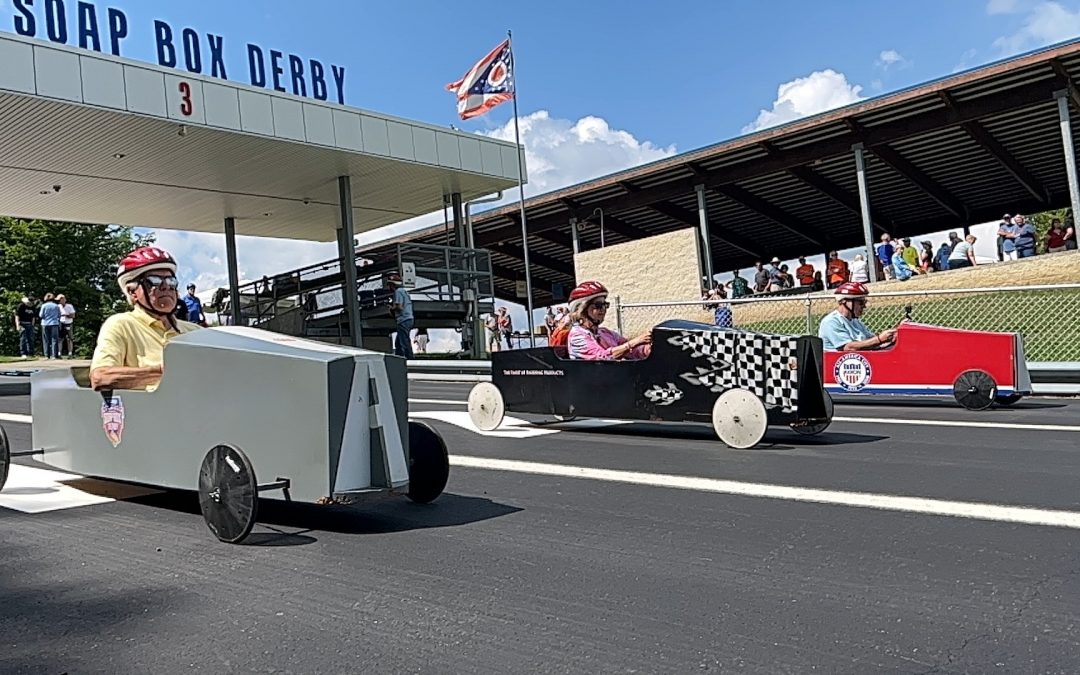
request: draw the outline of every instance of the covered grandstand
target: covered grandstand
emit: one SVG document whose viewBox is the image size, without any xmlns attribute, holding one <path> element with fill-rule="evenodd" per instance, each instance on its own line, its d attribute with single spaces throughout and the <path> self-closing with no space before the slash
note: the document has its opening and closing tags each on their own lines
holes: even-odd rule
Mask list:
<svg viewBox="0 0 1080 675">
<path fill-rule="evenodd" d="M 1078 204 L 1073 141 L 1080 96 L 1074 81 L 1080 70 L 1080 41 L 1072 41 L 794 122 L 531 198 L 525 202 L 534 302 L 539 305 L 557 301 L 574 282 L 574 252 L 689 227 L 699 228 L 708 243 L 703 268 L 718 272 L 743 267 L 776 255 L 784 259 L 858 246 L 882 233 L 911 236 L 994 220 L 1006 212 L 1036 212 Z M 491 250 L 496 296 L 519 300 L 518 283 L 526 277 L 518 204 L 481 213 L 473 219 L 473 245 Z M 441 225 L 378 244 L 370 253 L 387 251 L 402 241 L 459 245 Z M 864 167 L 865 188 L 860 190 L 859 164 Z"/>
</svg>

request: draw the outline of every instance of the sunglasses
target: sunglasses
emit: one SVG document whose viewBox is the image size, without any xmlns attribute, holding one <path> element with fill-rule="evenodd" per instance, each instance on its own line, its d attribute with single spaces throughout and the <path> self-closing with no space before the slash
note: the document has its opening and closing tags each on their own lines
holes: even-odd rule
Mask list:
<svg viewBox="0 0 1080 675">
<path fill-rule="evenodd" d="M 595 302 L 591 304 L 591 307 L 607 310 L 610 306 L 610 302 L 604 301 L 602 302 Z"/>
<path fill-rule="evenodd" d="M 174 276 L 163 277 L 158 275 L 145 275 L 139 282 L 149 285 L 153 289 L 163 288 L 166 290 L 174 290 L 178 288 L 178 279 Z"/>
</svg>

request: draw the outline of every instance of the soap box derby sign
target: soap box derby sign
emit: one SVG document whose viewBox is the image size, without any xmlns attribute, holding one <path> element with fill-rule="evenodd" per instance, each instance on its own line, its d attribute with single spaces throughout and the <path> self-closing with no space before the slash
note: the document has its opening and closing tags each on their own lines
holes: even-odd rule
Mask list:
<svg viewBox="0 0 1080 675">
<path fill-rule="evenodd" d="M 576 416 L 686 422 L 711 422 L 722 440 L 733 447 L 750 447 L 760 442 L 768 424 L 788 425 L 803 433 L 818 433 L 827 426 L 833 412 L 820 380 L 822 348 L 817 336 L 780 336 L 717 328 L 706 324 L 672 320 L 653 328 L 652 354 L 644 360 L 610 361 L 569 360 L 548 347 L 492 353 L 492 381 L 475 386 L 469 401 L 470 416 L 480 429 L 497 427 L 504 412 L 531 413 L 567 418 Z"/>
<path fill-rule="evenodd" d="M 1031 393 L 1032 387 L 1025 360 L 1022 337 L 1018 334 L 985 332 L 946 328 L 905 321 L 898 326 L 895 344 L 887 349 L 852 352 L 825 352 L 823 375 L 827 390 L 834 394 L 926 396 L 953 396 L 957 402 L 969 409 L 984 409 L 995 403 L 1008 405 Z"/>
<path fill-rule="evenodd" d="M 113 56 L 121 56 L 122 41 L 129 36 L 130 27 L 127 14 L 111 6 L 100 12 L 93 3 L 73 0 L 12 0 L 14 32 L 25 37 L 47 39 L 53 42 L 101 52 L 106 48 Z M 338 104 L 344 104 L 345 67 L 334 65 L 327 67 L 318 59 L 309 59 L 248 43 L 245 50 L 250 85 L 261 87 L 271 87 L 278 91 L 325 101 L 332 95 Z M 227 79 L 225 37 L 211 33 L 202 34 L 187 26 L 178 31 L 165 21 L 155 20 L 152 25 L 158 65 L 223 79 Z"/>
<path fill-rule="evenodd" d="M 87 367 L 38 371 L 31 379 L 33 453 L 49 466 L 87 476 L 181 490 L 197 490 L 206 524 L 219 539 L 235 543 L 246 537 L 257 518 L 258 493 L 284 494 L 286 499 L 311 503 L 352 503 L 370 496 L 404 494 L 416 502 L 431 502 L 445 488 L 449 467 L 445 443 L 430 426 L 407 420 L 407 377 L 405 360 L 386 354 L 294 338 L 249 327 L 213 327 L 178 336 L 165 346 L 165 375 L 156 391 L 93 392 Z M 0 484 L 10 455 L 0 431 Z M 192 423 L 179 427 L 174 423 L 178 410 Z M 267 482 L 256 482 L 256 473 Z"/>
</svg>

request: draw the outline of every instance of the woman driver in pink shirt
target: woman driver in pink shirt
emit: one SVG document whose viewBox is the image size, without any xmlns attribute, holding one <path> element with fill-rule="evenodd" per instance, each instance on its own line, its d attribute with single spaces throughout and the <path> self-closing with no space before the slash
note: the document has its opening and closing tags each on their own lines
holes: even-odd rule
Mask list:
<svg viewBox="0 0 1080 675">
<path fill-rule="evenodd" d="M 617 333 L 601 326 L 610 305 L 607 301 L 608 290 L 597 281 L 585 281 L 572 291 L 569 298 L 572 324 L 568 338 L 568 351 L 571 359 L 595 360 L 646 359 L 651 350 L 651 333 L 646 333 L 630 340 L 625 338 Z"/>
</svg>

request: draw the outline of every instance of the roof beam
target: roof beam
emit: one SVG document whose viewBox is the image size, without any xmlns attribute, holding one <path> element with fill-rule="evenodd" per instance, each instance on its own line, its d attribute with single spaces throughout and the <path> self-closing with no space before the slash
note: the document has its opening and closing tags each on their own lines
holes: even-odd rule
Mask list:
<svg viewBox="0 0 1080 675">
<path fill-rule="evenodd" d="M 1068 91 L 1068 96 L 1074 107 L 1080 110 L 1080 93 L 1074 83 L 1072 78 L 1063 64 L 1057 59 L 1050 59 L 1050 65 Z"/>
<path fill-rule="evenodd" d="M 699 220 L 697 214 L 667 202 L 660 202 L 647 207 L 672 219 L 696 229 L 699 225 Z M 750 242 L 736 234 L 726 230 L 722 235 L 715 232 L 719 228 L 710 220 L 709 227 L 711 237 L 724 244 L 734 247 L 759 258 L 763 257 L 762 253 Z"/>
<path fill-rule="evenodd" d="M 568 264 L 562 261 L 542 253 L 530 250 L 529 255 L 529 261 L 530 265 L 538 265 L 552 271 L 574 278 L 574 269 L 572 264 Z M 515 246 L 511 244 L 503 244 L 487 247 L 492 251 L 524 262 L 524 252 L 519 246 Z"/>
<path fill-rule="evenodd" d="M 983 125 L 976 121 L 969 121 L 962 124 L 963 128 L 973 140 L 988 152 L 1038 201 L 1044 204 L 1049 202 L 1049 192 L 1042 182 L 1027 170 Z"/>
<path fill-rule="evenodd" d="M 801 166 L 788 169 L 790 174 L 824 194 L 854 213 L 861 217 L 861 207 L 858 197 L 841 188 L 808 167 Z M 884 226 L 885 220 L 879 212 L 871 204 L 871 219 L 874 226 L 881 232 L 887 232 L 888 228 Z"/>
<path fill-rule="evenodd" d="M 494 276 L 505 280 L 512 283 L 520 280 L 524 280 L 524 272 L 519 272 L 511 268 L 492 261 L 491 265 L 491 269 Z M 542 281 L 548 284 L 561 283 L 565 283 L 537 273 L 534 270 L 531 275 L 533 282 Z M 534 293 L 538 290 L 534 287 Z"/>
<path fill-rule="evenodd" d="M 734 184 L 712 188 L 715 192 L 742 205 L 748 209 L 764 216 L 782 228 L 800 237 L 822 249 L 826 248 L 828 237 L 822 231 L 799 218 L 787 212 L 768 201 Z"/>
<path fill-rule="evenodd" d="M 917 186 L 924 192 L 957 218 L 962 220 L 966 218 L 969 211 L 966 205 L 890 146 L 885 143 L 871 148 L 872 152 L 885 163 Z"/>
</svg>

